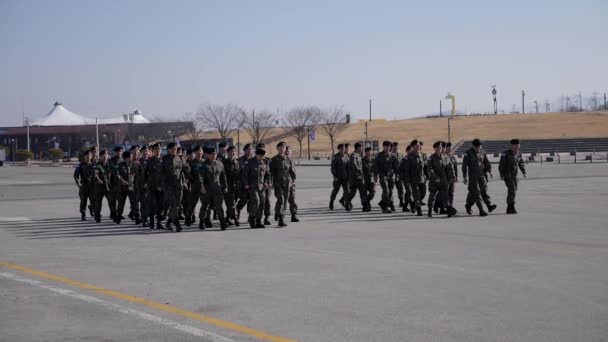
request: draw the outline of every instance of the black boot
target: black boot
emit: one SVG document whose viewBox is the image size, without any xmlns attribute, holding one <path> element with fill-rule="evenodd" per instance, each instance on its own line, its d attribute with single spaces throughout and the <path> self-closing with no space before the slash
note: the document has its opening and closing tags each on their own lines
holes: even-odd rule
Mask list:
<svg viewBox="0 0 608 342">
<path fill-rule="evenodd" d="M 402 208 L 403 208 L 405 204 L 402 198 L 401 200 L 400 198 L 399 203 L 399 207 Z"/>
<path fill-rule="evenodd" d="M 162 224 L 160 219 L 158 219 L 156 223 L 156 229 L 160 229 L 161 230 L 165 229 L 165 228 Z"/>
<path fill-rule="evenodd" d="M 139 216 L 134 215 L 134 220 L 136 225 L 137 225 L 141 224 L 141 220 L 140 220 Z"/>
<path fill-rule="evenodd" d="M 260 221 L 262 220 L 258 221 L 255 224 L 255 228 L 265 228 L 265 225 Z"/>
<path fill-rule="evenodd" d="M 212 228 L 213 226 L 210 218 L 206 218 L 204 221 L 205 227 L 208 228 Z"/>
<path fill-rule="evenodd" d="M 83 210 L 83 212 L 81 212 L 81 221 L 86 221 L 86 214 Z"/>
<path fill-rule="evenodd" d="M 450 205 L 447 209 L 447 212 L 448 218 L 455 216 L 457 212 L 456 209 L 451 206 Z"/>
<path fill-rule="evenodd" d="M 151 217 L 150 218 L 148 226 L 151 229 L 155 229 L 155 221 L 153 216 Z"/>
<path fill-rule="evenodd" d="M 239 227 L 240 225 L 240 223 L 238 219 L 239 218 L 235 218 L 234 223 L 235 227 Z"/>
<path fill-rule="evenodd" d="M 278 221 L 279 220 L 278 215 L 278 213 L 275 213 L 274 217 L 274 221 Z"/>
<path fill-rule="evenodd" d="M 200 230 L 204 230 L 205 228 L 204 222 L 202 219 L 199 223 L 199 228 Z"/>
<path fill-rule="evenodd" d="M 180 232 L 182 231 L 182 227 L 179 221 L 178 221 L 176 222 L 175 223 L 175 232 Z"/>
<path fill-rule="evenodd" d="M 91 217 L 94 217 L 94 212 L 91 205 L 88 206 L 89 212 Z"/>
<path fill-rule="evenodd" d="M 271 225 L 271 222 L 269 220 L 269 216 L 265 216 L 263 224 L 266 225 Z"/>
<path fill-rule="evenodd" d="M 249 217 L 248 222 L 250 226 L 250 228 L 256 228 L 256 224 L 255 219 L 254 217 Z"/>
<path fill-rule="evenodd" d="M 341 198 L 339 201 L 340 204 L 346 209 L 347 209 L 347 205 L 344 199 L 345 198 Z"/>
<path fill-rule="evenodd" d="M 184 225 L 188 227 L 191 226 L 192 222 L 191 223 L 191 218 L 192 217 L 189 216 L 185 217 L 184 224 Z"/>
<path fill-rule="evenodd" d="M 122 216 L 121 215 L 117 215 L 114 221 L 116 224 L 120 224 L 122 220 Z"/>
<path fill-rule="evenodd" d="M 173 222 L 171 218 L 168 218 L 165 227 L 167 230 L 173 230 Z"/>
<path fill-rule="evenodd" d="M 95 215 L 95 220 L 98 224 L 99 223 L 101 222 L 101 216 L 99 215 Z"/>
<path fill-rule="evenodd" d="M 489 204 L 491 205 L 488 205 L 488 212 L 491 213 L 497 208 L 497 205 L 493 204 Z"/>
<path fill-rule="evenodd" d="M 483 210 L 480 210 L 479 216 L 482 217 L 488 216 L 488 213 L 486 212 L 482 209 Z"/>
<path fill-rule="evenodd" d="M 514 204 L 508 204 L 506 213 L 509 214 L 517 214 L 517 212 L 514 207 Z"/>
<path fill-rule="evenodd" d="M 465 209 L 468 215 L 472 215 L 472 206 L 468 205 L 465 205 Z"/>
<path fill-rule="evenodd" d="M 228 224 L 229 221 L 227 220 L 225 220 L 220 222 L 220 228 L 221 230 L 225 230 L 227 229 L 229 225 Z"/>
<path fill-rule="evenodd" d="M 329 205 L 329 209 L 332 210 L 334 209 L 334 206 L 333 201 L 330 201 Z"/>
<path fill-rule="evenodd" d="M 393 202 L 391 200 L 389 203 L 389 208 L 391 212 L 395 212 L 395 207 Z"/>
<path fill-rule="evenodd" d="M 422 210 L 420 206 L 419 205 L 416 209 L 417 213 L 417 216 L 423 216 Z"/>
<path fill-rule="evenodd" d="M 402 208 L 402 212 L 408 212 L 411 210 L 408 207 L 408 203 L 406 202 L 404 202 Z"/>
<path fill-rule="evenodd" d="M 291 222 L 299 222 L 299 219 L 298 219 L 296 214 L 292 214 L 291 217 Z"/>
<path fill-rule="evenodd" d="M 429 217 L 433 217 L 433 212 L 432 208 L 428 208 L 428 211 L 427 216 Z"/>
<path fill-rule="evenodd" d="M 141 225 L 142 223 L 142 227 L 149 227 L 149 223 L 146 218 L 143 218 Z"/>
<path fill-rule="evenodd" d="M 440 209 L 439 201 L 438 203 L 437 201 L 434 205 L 433 209 L 434 213 L 437 213 L 435 214 L 439 213 Z"/>
<path fill-rule="evenodd" d="M 284 220 L 283 216 L 279 216 L 279 220 L 278 227 L 286 227 L 287 225 L 284 221 Z"/>
</svg>

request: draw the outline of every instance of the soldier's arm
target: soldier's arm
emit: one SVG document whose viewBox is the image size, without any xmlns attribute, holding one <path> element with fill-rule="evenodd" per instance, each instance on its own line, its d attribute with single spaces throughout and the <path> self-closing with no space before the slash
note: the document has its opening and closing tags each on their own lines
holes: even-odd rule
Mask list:
<svg viewBox="0 0 608 342">
<path fill-rule="evenodd" d="M 332 156 L 331 167 L 331 172 L 332 176 L 334 176 L 335 178 L 336 172 L 335 173 L 336 165 L 337 158 L 334 156 L 333 158 Z"/>
<path fill-rule="evenodd" d="M 244 168 L 242 172 L 241 181 L 243 185 L 244 188 L 247 189 L 249 188 L 249 168 L 247 163 Z"/>
<path fill-rule="evenodd" d="M 523 157 L 522 157 L 519 159 L 518 166 L 524 176 L 524 178 L 527 174 Z"/>
<path fill-rule="evenodd" d="M 458 180 L 458 162 L 455 156 L 454 155 L 453 163 L 454 175 L 456 180 Z"/>
<path fill-rule="evenodd" d="M 222 167 L 222 169 L 220 173 L 220 182 L 221 188 L 223 193 L 226 192 L 227 186 L 227 179 L 226 175 L 225 168 Z"/>
<path fill-rule="evenodd" d="M 468 159 L 469 159 L 467 154 L 465 154 L 463 158 L 462 167 L 462 175 L 463 179 L 466 179 L 467 177 L 467 171 Z"/>
<path fill-rule="evenodd" d="M 77 166 L 74 172 L 73 177 L 78 187 L 81 187 L 82 183 L 82 172 L 80 164 L 79 166 Z"/>
<path fill-rule="evenodd" d="M 103 182 L 99 176 L 100 169 L 99 171 L 100 166 L 97 166 L 94 171 L 94 177 L 97 183 L 99 184 L 103 184 Z"/>
<path fill-rule="evenodd" d="M 506 153 L 503 152 L 501 155 L 498 168 L 500 177 L 502 180 L 505 176 L 506 166 Z"/>
<path fill-rule="evenodd" d="M 293 163 L 290 159 L 290 164 L 289 173 L 292 180 L 295 184 L 296 176 L 295 169 L 293 165 Z"/>
</svg>

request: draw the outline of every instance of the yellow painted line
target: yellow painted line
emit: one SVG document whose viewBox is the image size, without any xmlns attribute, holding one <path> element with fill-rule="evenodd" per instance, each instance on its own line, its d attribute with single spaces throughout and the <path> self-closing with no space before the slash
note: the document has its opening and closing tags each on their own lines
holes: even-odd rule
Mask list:
<svg viewBox="0 0 608 342">
<path fill-rule="evenodd" d="M 188 318 L 238 333 L 256 338 L 263 341 L 274 342 L 296 342 L 293 340 L 276 336 L 231 322 L 200 314 L 149 300 L 133 296 L 116 291 L 102 288 L 63 277 L 6 262 L 0 261 L 0 266 L 42 278 L 101 294 L 107 296 L 142 305 L 157 310 Z"/>
</svg>

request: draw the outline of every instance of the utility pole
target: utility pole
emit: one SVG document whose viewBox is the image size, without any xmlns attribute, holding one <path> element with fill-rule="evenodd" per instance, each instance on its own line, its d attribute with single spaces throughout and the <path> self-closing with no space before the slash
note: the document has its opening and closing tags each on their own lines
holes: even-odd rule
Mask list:
<svg viewBox="0 0 608 342">
<path fill-rule="evenodd" d="M 451 142 L 451 122 L 452 118 L 450 115 L 448 118 L 448 142 Z"/>
<path fill-rule="evenodd" d="M 96 116 L 96 146 L 99 152 L 101 149 L 99 142 L 99 132 L 98 119 Z"/>
<path fill-rule="evenodd" d="M 25 119 L 27 130 L 27 151 L 30 152 L 30 128 L 29 119 L 27 116 Z"/>
<path fill-rule="evenodd" d="M 369 121 L 372 121 L 372 101 L 370 98 L 369 103 Z"/>
<path fill-rule="evenodd" d="M 566 112 L 570 111 L 569 110 L 569 107 L 570 97 L 568 96 L 565 97 L 566 105 Z"/>
<path fill-rule="evenodd" d="M 550 104 L 547 98 L 545 101 L 545 112 L 550 112 Z"/>
<path fill-rule="evenodd" d="M 526 91 L 522 90 L 522 114 L 525 114 L 525 92 Z"/>
<path fill-rule="evenodd" d="M 443 117 L 442 110 L 442 100 L 439 101 L 440 109 L 439 113 L 440 117 Z"/>
<path fill-rule="evenodd" d="M 539 111 L 538 105 L 538 101 L 536 99 L 534 102 L 536 109 L 536 113 L 540 112 Z"/>
<path fill-rule="evenodd" d="M 254 135 L 254 140 L 255 140 L 255 136 L 257 136 L 256 130 L 255 115 L 255 111 L 256 110 L 252 109 L 252 127 Z M 257 145 L 257 142 L 255 141 L 253 141 L 253 144 L 256 145 Z"/>
<path fill-rule="evenodd" d="M 564 96 L 562 93 L 561 100 L 561 108 L 560 112 L 564 112 Z"/>
<path fill-rule="evenodd" d="M 582 104 L 582 94 L 579 90 L 579 111 L 581 112 L 583 111 Z"/>
<path fill-rule="evenodd" d="M 604 93 L 604 110 L 608 110 L 607 99 L 607 95 L 608 94 Z"/>
<path fill-rule="evenodd" d="M 368 122 L 365 122 L 365 135 L 364 150 L 367 146 L 368 138 Z"/>
<path fill-rule="evenodd" d="M 597 110 L 598 100 L 598 94 L 597 92 L 593 92 L 592 103 L 593 101 L 593 109 L 594 111 Z"/>
<path fill-rule="evenodd" d="M 308 156 L 308 160 L 312 159 L 311 158 L 310 147 L 310 126 L 308 126 L 307 129 L 307 144 Z"/>
<path fill-rule="evenodd" d="M 496 85 L 492 85 L 493 105 L 494 103 L 494 114 L 497 115 L 497 96 Z"/>
</svg>

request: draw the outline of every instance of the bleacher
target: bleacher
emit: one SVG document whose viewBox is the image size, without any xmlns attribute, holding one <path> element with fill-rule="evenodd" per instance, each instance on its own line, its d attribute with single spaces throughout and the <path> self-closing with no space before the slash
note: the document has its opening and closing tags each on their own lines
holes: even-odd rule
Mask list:
<svg viewBox="0 0 608 342">
<path fill-rule="evenodd" d="M 521 152 L 525 154 L 531 154 L 544 153 L 542 154 L 559 153 L 586 152 L 590 153 L 595 152 L 608 152 L 608 138 L 578 138 L 576 139 L 521 139 Z M 482 141 L 482 148 L 489 154 L 498 154 L 510 148 L 510 140 L 494 140 Z M 468 140 L 459 145 L 455 151 L 456 154 L 461 155 L 472 146 L 472 140 Z"/>
</svg>

